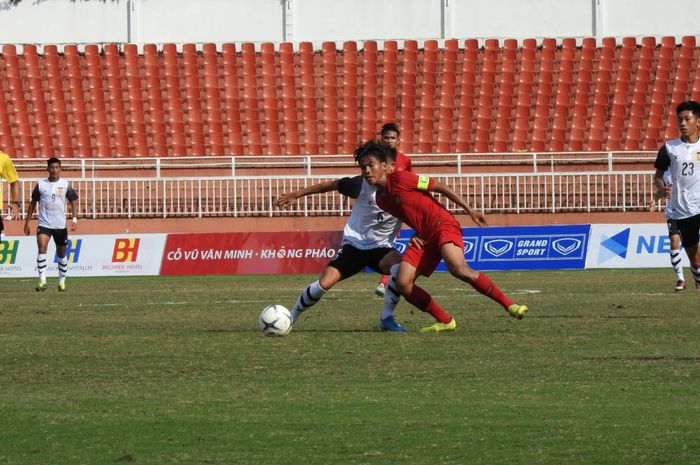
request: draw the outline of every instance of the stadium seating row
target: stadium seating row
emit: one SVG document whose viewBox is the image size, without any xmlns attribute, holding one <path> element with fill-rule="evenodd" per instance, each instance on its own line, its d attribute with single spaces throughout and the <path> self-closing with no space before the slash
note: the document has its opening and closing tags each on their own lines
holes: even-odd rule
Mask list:
<svg viewBox="0 0 700 465">
<path fill-rule="evenodd" d="M 142 45 L 141 50 L 135 44 L 66 46 L 45 45 L 40 53 L 35 45 L 24 45 L 20 54 L 14 45 L 3 45 L 0 63 L 0 147 L 18 157 L 117 157 L 348 153 L 361 141 L 374 136 L 383 122 L 396 121 L 402 129 L 401 150 L 410 153 L 548 151 L 655 150 L 663 139 L 678 136 L 673 106 L 689 98 L 700 100 L 700 53 L 694 36 L 685 36 L 677 44 L 674 37 L 644 38 L 565 39 L 486 40 L 481 46 L 477 40 L 426 40 L 420 49 L 416 41 L 404 40 L 401 49 L 396 41 L 366 42 L 323 43 L 320 51 L 310 43 L 259 44 L 203 44 L 199 49 L 193 44 Z"/>
</svg>

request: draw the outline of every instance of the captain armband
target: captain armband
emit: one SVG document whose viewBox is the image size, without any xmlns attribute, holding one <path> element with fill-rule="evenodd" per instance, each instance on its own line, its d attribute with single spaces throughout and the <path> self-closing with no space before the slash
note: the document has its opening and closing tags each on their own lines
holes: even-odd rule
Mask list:
<svg viewBox="0 0 700 465">
<path fill-rule="evenodd" d="M 419 176 L 417 187 L 418 190 L 426 191 L 428 190 L 430 178 L 423 176 Z"/>
</svg>

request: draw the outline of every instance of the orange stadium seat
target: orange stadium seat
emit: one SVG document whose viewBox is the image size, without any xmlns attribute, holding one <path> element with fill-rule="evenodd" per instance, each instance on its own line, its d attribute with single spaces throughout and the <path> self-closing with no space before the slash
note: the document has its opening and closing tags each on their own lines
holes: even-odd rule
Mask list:
<svg viewBox="0 0 700 465">
<path fill-rule="evenodd" d="M 623 130 L 620 128 L 609 128 L 605 145 L 605 150 L 620 150 L 622 147 Z"/>
<path fill-rule="evenodd" d="M 309 42 L 301 42 L 299 45 L 299 60 L 301 83 L 303 116 L 302 121 L 303 146 L 305 153 L 314 154 L 319 154 L 316 101 L 316 83 L 315 85 L 314 55 L 313 44 Z"/>
<path fill-rule="evenodd" d="M 358 105 L 357 86 L 356 82 L 349 82 L 346 76 L 343 88 L 343 95 L 342 99 L 343 103 L 343 139 L 342 152 L 351 152 L 357 144 L 358 110 Z"/>
<path fill-rule="evenodd" d="M 515 40 L 486 39 L 481 47 L 476 39 L 435 41 L 386 41 L 344 42 L 340 50 L 334 42 L 325 42 L 317 52 L 310 42 L 301 42 L 296 52 L 292 43 L 260 44 L 244 43 L 239 52 L 234 44 L 203 43 L 199 52 L 194 44 L 143 45 L 141 52 L 135 44 L 105 45 L 86 44 L 82 53 L 76 45 L 45 45 L 41 54 L 29 43 L 20 55 L 12 44 L 2 46 L 0 89 L 6 100 L 0 118 L 0 142 L 22 157 L 58 151 L 79 157 L 330 153 L 349 152 L 360 140 L 374 136 L 382 122 L 397 121 L 402 128 L 402 151 L 417 151 L 586 150 L 649 149 L 666 136 L 678 133 L 670 111 L 680 100 L 700 98 L 700 69 L 696 36 L 668 37 L 655 37 L 592 38 L 551 38 Z"/>
</svg>

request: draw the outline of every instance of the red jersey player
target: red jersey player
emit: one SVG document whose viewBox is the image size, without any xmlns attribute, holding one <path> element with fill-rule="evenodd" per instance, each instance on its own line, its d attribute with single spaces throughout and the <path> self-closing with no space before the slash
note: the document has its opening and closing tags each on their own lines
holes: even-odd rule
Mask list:
<svg viewBox="0 0 700 465">
<path fill-rule="evenodd" d="M 394 123 L 387 123 L 382 126 L 380 133 L 381 143 L 396 150 L 396 161 L 394 164 L 394 171 L 411 171 L 411 159 L 403 153 L 398 151 L 400 132 L 398 126 Z"/>
<path fill-rule="evenodd" d="M 411 171 L 411 159 L 403 153 L 398 151 L 400 132 L 398 127 L 395 123 L 391 122 L 383 125 L 380 132 L 381 143 L 396 150 L 396 160 L 394 164 L 394 171 Z M 389 275 L 382 275 L 375 289 L 375 294 L 379 296 L 384 296 L 389 279 Z"/>
<path fill-rule="evenodd" d="M 475 271 L 465 261 L 461 225 L 429 192 L 437 192 L 463 208 L 479 226 L 487 224 L 484 215 L 471 207 L 457 194 L 444 183 L 406 171 L 395 171 L 387 147 L 370 141 L 357 151 L 357 160 L 363 176 L 368 183 L 377 187 L 376 201 L 378 206 L 414 229 L 423 241 L 422 248 L 411 243 L 402 259 L 397 275 L 387 285 L 388 292 L 398 292 L 412 304 L 423 311 L 429 313 L 438 321 L 434 324 L 421 329 L 422 332 L 452 331 L 456 329 L 456 321 L 437 304 L 429 294 L 414 283 L 419 275 L 430 276 L 442 258 L 451 274 L 502 305 L 511 316 L 521 319 L 528 310 L 527 306 L 515 304 L 496 286 L 486 274 Z"/>
</svg>

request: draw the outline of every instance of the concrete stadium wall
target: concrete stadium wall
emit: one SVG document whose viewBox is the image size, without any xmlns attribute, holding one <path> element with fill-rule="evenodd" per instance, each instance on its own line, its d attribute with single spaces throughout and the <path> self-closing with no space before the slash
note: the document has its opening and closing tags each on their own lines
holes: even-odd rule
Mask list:
<svg viewBox="0 0 700 465">
<path fill-rule="evenodd" d="M 305 41 L 321 42 L 330 40 L 482 38 L 572 37 L 700 35 L 700 24 L 695 15 L 697 0 L 565 0 L 254 0 L 116 0 L 112 1 L 24 0 L 15 7 L 7 0 L 0 0 L 0 40 L 4 43 L 90 43 L 123 42 L 146 43 Z"/>
</svg>

